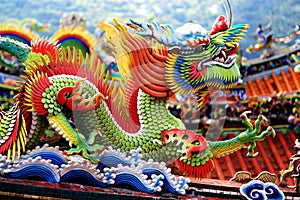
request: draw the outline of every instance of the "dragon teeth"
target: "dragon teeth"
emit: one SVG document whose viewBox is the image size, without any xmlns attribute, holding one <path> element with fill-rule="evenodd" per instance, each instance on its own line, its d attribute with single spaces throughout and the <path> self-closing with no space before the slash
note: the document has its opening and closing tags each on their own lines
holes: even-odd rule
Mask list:
<svg viewBox="0 0 300 200">
<path fill-rule="evenodd" d="M 227 58 L 227 56 L 224 50 L 221 50 L 221 54 L 222 54 L 224 58 Z"/>
</svg>

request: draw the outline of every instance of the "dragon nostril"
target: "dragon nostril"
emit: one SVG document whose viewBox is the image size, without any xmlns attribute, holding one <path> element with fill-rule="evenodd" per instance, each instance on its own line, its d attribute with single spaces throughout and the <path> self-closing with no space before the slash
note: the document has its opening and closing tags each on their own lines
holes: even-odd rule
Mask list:
<svg viewBox="0 0 300 200">
<path fill-rule="evenodd" d="M 186 133 L 182 138 L 182 139 L 187 140 L 189 137 Z"/>
<path fill-rule="evenodd" d="M 169 135 L 165 135 L 165 137 L 168 141 L 169 138 Z"/>
</svg>

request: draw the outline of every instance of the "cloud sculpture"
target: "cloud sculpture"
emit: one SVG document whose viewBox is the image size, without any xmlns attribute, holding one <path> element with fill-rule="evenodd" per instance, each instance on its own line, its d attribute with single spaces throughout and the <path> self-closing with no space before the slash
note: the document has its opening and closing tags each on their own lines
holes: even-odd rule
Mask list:
<svg viewBox="0 0 300 200">
<path fill-rule="evenodd" d="M 241 194 L 247 198 L 249 200 L 282 200 L 285 198 L 284 193 L 280 190 L 276 184 L 272 183 L 264 183 L 261 181 L 257 180 L 253 180 L 248 183 L 241 186 L 240 189 Z"/>
</svg>

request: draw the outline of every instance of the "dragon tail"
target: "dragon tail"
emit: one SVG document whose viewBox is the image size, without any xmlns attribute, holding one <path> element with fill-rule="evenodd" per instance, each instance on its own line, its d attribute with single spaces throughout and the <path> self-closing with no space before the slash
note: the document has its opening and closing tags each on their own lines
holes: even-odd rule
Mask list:
<svg viewBox="0 0 300 200">
<path fill-rule="evenodd" d="M 16 155 L 20 158 L 21 152 L 25 152 L 25 148 L 27 133 L 25 120 L 21 112 L 21 110 L 17 102 L 11 109 L 5 112 L 4 111 L 0 112 L 0 120 L 1 118 L 0 125 L 0 155 L 7 151 L 7 159 L 9 159 L 14 160 Z"/>
</svg>

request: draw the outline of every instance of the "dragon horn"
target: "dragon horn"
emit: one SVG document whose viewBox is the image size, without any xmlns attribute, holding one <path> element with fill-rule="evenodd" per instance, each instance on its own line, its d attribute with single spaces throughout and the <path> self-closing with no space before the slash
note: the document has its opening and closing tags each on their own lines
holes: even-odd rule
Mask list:
<svg viewBox="0 0 300 200">
<path fill-rule="evenodd" d="M 225 5 L 224 5 L 227 17 L 228 20 L 229 18 L 229 23 L 228 27 L 231 27 L 232 23 L 232 10 L 231 5 L 229 1 L 230 0 L 226 0 L 229 10 L 229 15 L 226 7 Z"/>
</svg>

